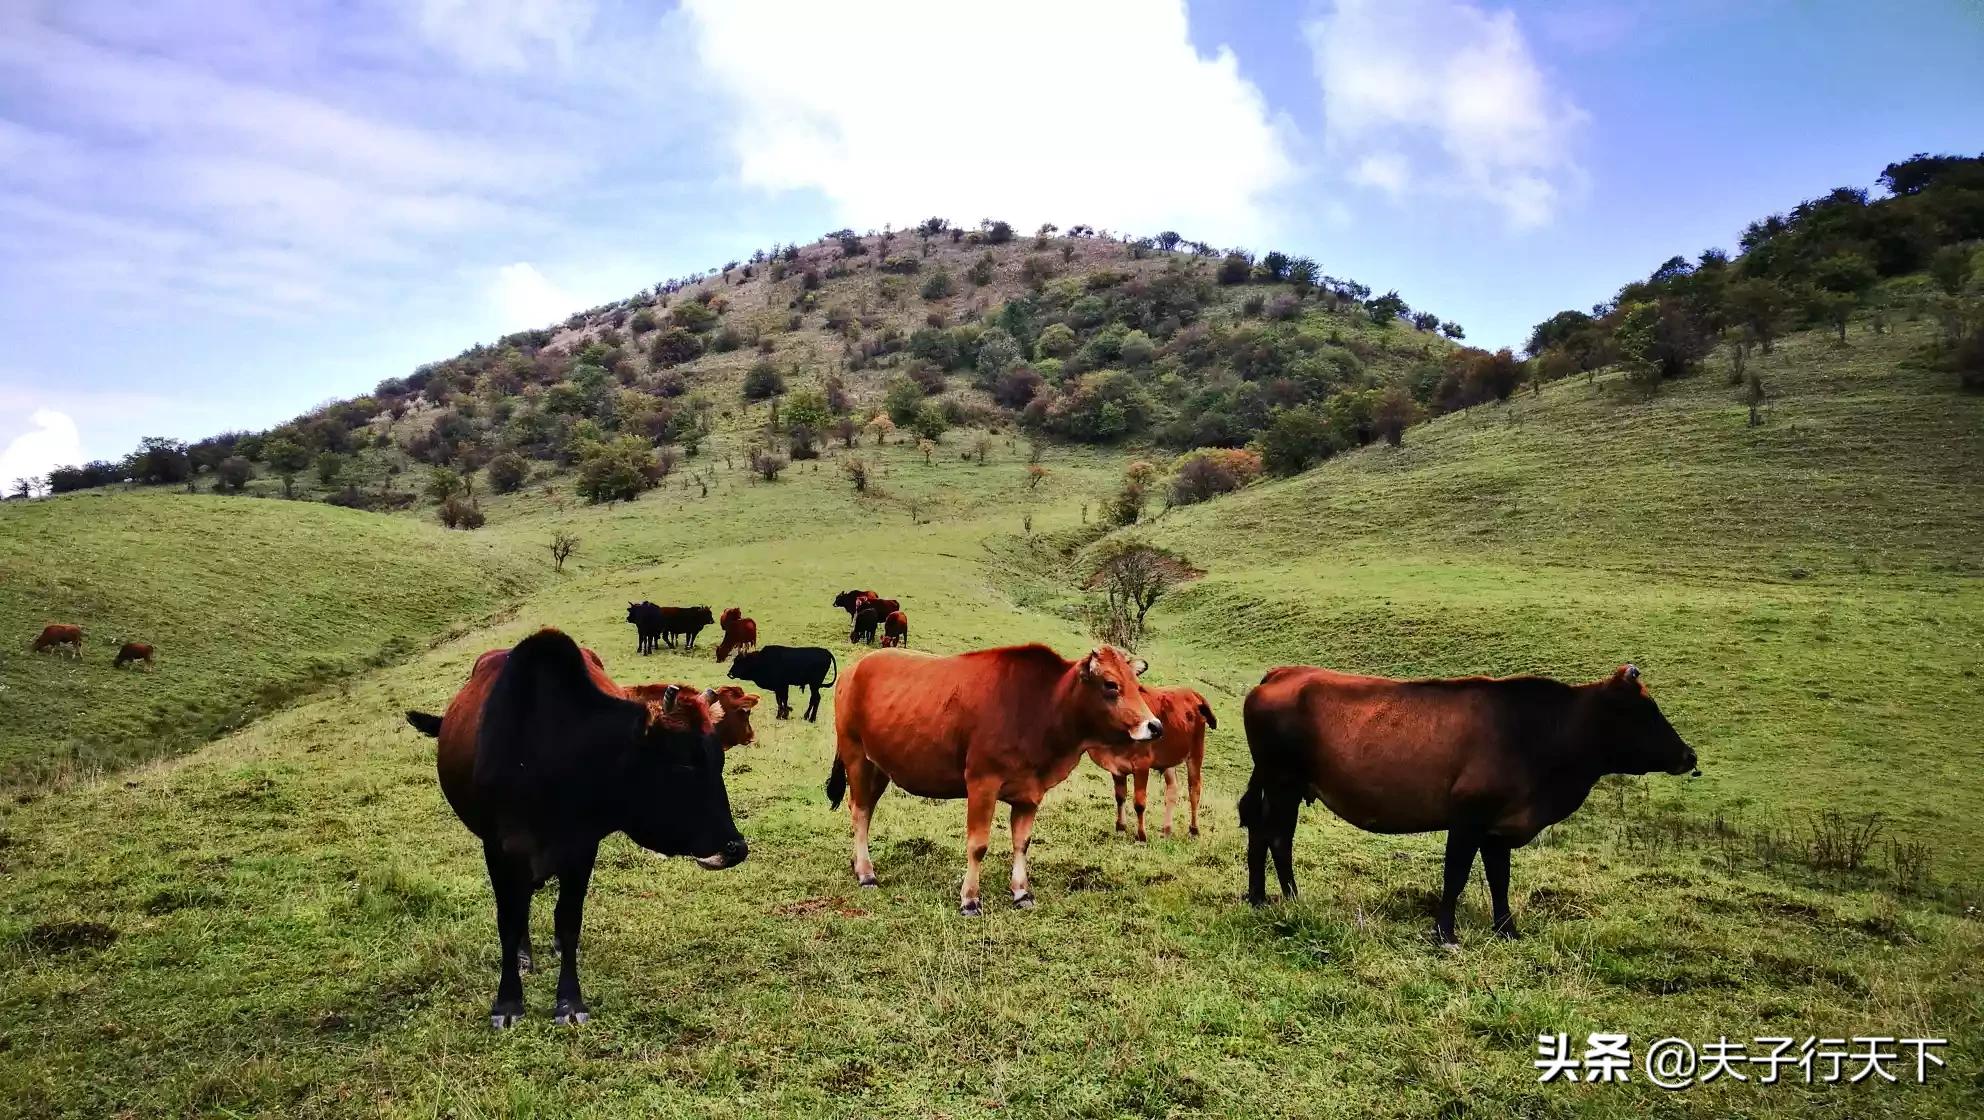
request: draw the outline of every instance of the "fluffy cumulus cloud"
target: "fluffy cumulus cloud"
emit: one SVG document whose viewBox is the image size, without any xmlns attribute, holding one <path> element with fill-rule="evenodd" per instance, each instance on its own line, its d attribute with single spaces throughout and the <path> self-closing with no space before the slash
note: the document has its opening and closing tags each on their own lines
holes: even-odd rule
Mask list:
<svg viewBox="0 0 1984 1120">
<path fill-rule="evenodd" d="M 1027 228 L 1040 222 L 1085 223 L 1143 234 L 1172 227 L 1192 237 L 1242 241 L 1268 228 L 1273 195 L 1293 171 L 1284 129 L 1226 49 L 1204 56 L 1191 44 L 1182 0 L 1015 0 L 995 5 L 933 4 L 904 0 L 825 4 L 809 0 L 686 0 L 699 65 L 732 102 L 727 132 L 742 182 L 770 190 L 817 189 L 829 199 L 840 220 L 857 227 L 910 222 L 933 213 L 967 222 L 991 215 Z"/>
<path fill-rule="evenodd" d="M 503 329 L 509 331 L 539 328 L 556 322 L 585 306 L 581 298 L 559 287 L 529 262 L 515 262 L 499 268 L 491 288 L 491 299 L 497 309 Z"/>
<path fill-rule="evenodd" d="M 29 430 L 12 438 L 0 453 L 0 484 L 10 496 L 19 479 L 43 479 L 53 467 L 82 463 L 85 458 L 79 431 L 75 421 L 65 413 L 48 409 L 37 409 L 29 418 Z"/>
<path fill-rule="evenodd" d="M 1352 182 L 1395 194 L 1424 193 L 1477 198 L 1501 210 L 1511 228 L 1528 230 L 1548 223 L 1566 198 L 1581 188 L 1583 175 L 1572 153 L 1585 115 L 1551 84 L 1533 56 L 1514 14 L 1507 11 L 1490 12 L 1459 0 L 1336 0 L 1304 25 L 1323 95 L 1326 149 Z"/>
</svg>

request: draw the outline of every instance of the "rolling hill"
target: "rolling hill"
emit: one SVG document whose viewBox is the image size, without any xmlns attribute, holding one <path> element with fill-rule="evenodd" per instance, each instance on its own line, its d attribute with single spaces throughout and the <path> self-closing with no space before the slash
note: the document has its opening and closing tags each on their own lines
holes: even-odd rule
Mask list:
<svg viewBox="0 0 1984 1120">
<path fill-rule="evenodd" d="M 1666 383 L 1650 399 L 1611 371 L 1441 418 L 1307 472 L 1112 531 L 1174 547 L 1205 572 L 1158 605 L 1151 679 L 1204 688 L 1222 719 L 1209 745 L 1204 836 L 1135 846 L 1113 835 L 1108 780 L 1086 765 L 1044 807 L 1033 850 L 1038 910 L 955 916 L 963 809 L 891 794 L 876 815 L 880 892 L 857 892 L 847 873 L 846 821 L 822 802 L 831 726 L 759 719 L 760 744 L 732 757 L 730 786 L 753 859 L 716 877 L 609 843 L 588 910 L 588 988 L 597 1018 L 576 1032 L 549 1025 L 547 977 L 528 982 L 535 1018 L 502 1037 L 485 1029 L 496 943 L 480 857 L 433 787 L 432 748 L 399 714 L 445 702 L 477 654 L 549 623 L 571 630 L 622 680 L 718 679 L 708 655 L 634 656 L 629 599 L 744 605 L 768 641 L 824 644 L 853 659 L 834 591 L 874 585 L 905 601 L 919 646 L 941 652 L 1029 639 L 1083 647 L 1081 561 L 1133 452 L 1026 443 L 1003 429 L 969 459 L 975 438 L 832 449 L 765 482 L 745 465 L 753 424 L 717 428 L 694 465 L 631 503 L 569 502 L 569 474 L 485 502 L 490 525 L 473 536 L 317 506 L 145 493 L 43 503 L 123 503 L 131 526 L 178 509 L 309 510 L 319 544 L 418 564 L 467 546 L 541 566 L 507 613 L 252 723 L 199 750 L 7 808 L 0 838 L 0 1100 L 14 1113 L 540 1114 L 1286 1116 L 1969 1115 L 1979 1106 L 1974 1057 L 1984 1039 L 1977 744 L 1984 599 L 1978 584 L 1979 402 L 1907 362 L 1927 322 L 1884 335 L 1792 335 L 1756 363 L 1771 398 L 1759 428 L 1717 370 Z M 1459 954 L 1426 939 L 1440 838 L 1368 836 L 1312 807 L 1296 839 L 1306 898 L 1257 912 L 1240 905 L 1244 841 L 1230 808 L 1248 768 L 1237 703 L 1268 664 L 1300 660 L 1393 673 L 1542 671 L 1586 679 L 1633 659 L 1705 762 L 1704 778 L 1608 782 L 1578 816 L 1515 858 L 1520 942 L 1490 939 L 1479 888 L 1466 897 Z M 1704 1038 L 1806 1033 L 1946 1036 L 1951 1067 L 1916 1085 L 1539 1086 L 1531 1064 L 1539 1032 Z M 164 599 L 206 586 L 191 534 L 152 539 Z M 1880 832 L 1850 870 L 1816 858 L 1822 829 L 1859 828 L 1878 810 Z M 540 550 L 555 530 L 581 537 L 580 556 L 554 579 Z M 92 524 L 78 517 L 41 524 L 45 551 Z M 873 466 L 866 494 L 839 469 L 855 453 Z"/>
</svg>

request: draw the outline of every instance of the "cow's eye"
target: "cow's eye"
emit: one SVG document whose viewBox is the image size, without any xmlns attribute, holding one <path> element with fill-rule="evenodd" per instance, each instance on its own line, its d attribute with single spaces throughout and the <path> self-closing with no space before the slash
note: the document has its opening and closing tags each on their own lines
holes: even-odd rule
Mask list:
<svg viewBox="0 0 1984 1120">
<path fill-rule="evenodd" d="M 1112 681 L 1106 681 L 1104 685 L 1105 696 L 1113 699 L 1119 696 L 1121 689 L 1119 685 Z"/>
</svg>

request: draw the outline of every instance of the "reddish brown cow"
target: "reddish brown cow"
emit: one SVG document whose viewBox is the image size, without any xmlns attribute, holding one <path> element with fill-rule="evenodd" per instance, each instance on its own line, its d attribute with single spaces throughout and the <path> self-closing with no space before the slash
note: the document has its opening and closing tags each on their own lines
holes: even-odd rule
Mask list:
<svg viewBox="0 0 1984 1120">
<path fill-rule="evenodd" d="M 897 610 L 890 613 L 884 621 L 884 637 L 882 643 L 884 647 L 906 647 L 909 633 L 909 623 L 906 613 Z"/>
<path fill-rule="evenodd" d="M 1150 765 L 1138 769 L 1130 776 L 1112 772 L 1116 806 L 1116 831 L 1127 831 L 1123 812 L 1129 783 L 1134 778 L 1135 840 L 1146 842 L 1145 820 L 1148 782 L 1152 769 L 1160 771 L 1164 780 L 1163 835 L 1170 836 L 1177 797 L 1176 767 L 1183 762 L 1188 774 L 1189 835 L 1198 837 L 1197 812 L 1201 797 L 1206 730 L 1218 727 L 1210 706 L 1201 694 L 1189 688 L 1142 688 L 1147 704 L 1166 729 L 1163 738 L 1153 745 Z M 1111 766 L 1105 754 L 1092 747 L 1090 754 L 1106 770 Z"/>
<path fill-rule="evenodd" d="M 83 638 L 83 631 L 79 626 L 68 624 L 48 624 L 34 642 L 33 649 L 36 653 L 65 645 L 73 656 L 79 657 Z"/>
<path fill-rule="evenodd" d="M 757 695 L 747 693 L 737 686 L 725 685 L 703 690 L 703 695 L 716 717 L 714 732 L 720 745 L 727 751 L 735 747 L 749 745 L 755 742 L 755 733 L 750 720 L 750 713 L 760 699 Z M 629 698 L 650 702 L 661 700 L 669 688 L 695 688 L 688 684 L 671 685 L 658 683 L 629 686 L 622 689 Z"/>
<path fill-rule="evenodd" d="M 1010 884 L 1015 906 L 1031 907 L 1025 854 L 1041 797 L 1070 774 L 1091 742 L 1101 749 L 1105 767 L 1118 774 L 1149 765 L 1152 743 L 1165 729 L 1149 708 L 1136 682 L 1145 664 L 1107 645 L 1075 663 L 1038 644 L 938 657 L 901 650 L 881 650 L 858 661 L 840 684 L 836 709 L 837 755 L 826 789 L 835 808 L 848 793 L 853 831 L 853 871 L 861 886 L 878 885 L 867 838 L 875 804 L 892 781 L 914 796 L 967 800 L 967 868 L 960 895 L 961 913 L 980 914 L 979 878 L 998 801 L 1010 804 L 1013 862 Z"/>
<path fill-rule="evenodd" d="M 1515 936 L 1507 898 L 1510 853 L 1577 809 L 1605 774 L 1688 773 L 1696 768 L 1697 754 L 1672 728 L 1640 680 L 1639 669 L 1627 664 L 1602 681 L 1576 686 L 1541 677 L 1393 680 L 1298 666 L 1272 669 L 1246 699 L 1243 715 L 1254 768 L 1240 806 L 1241 823 L 1249 830 L 1249 900 L 1265 902 L 1265 863 L 1271 852 L 1284 897 L 1296 895 L 1291 842 L 1302 802 L 1319 798 L 1341 818 L 1366 831 L 1392 834 L 1447 830 L 1444 889 L 1435 923 L 1440 941 L 1454 944 L 1454 909 L 1479 851 L 1490 887 L 1496 933 Z"/>
<path fill-rule="evenodd" d="M 510 650 L 485 653 L 442 717 L 409 711 L 408 723 L 438 738 L 437 767 L 444 795 L 463 823 L 481 840 L 496 902 L 503 970 L 490 1021 L 500 1029 L 523 1018 L 522 968 L 527 967 L 529 914 L 532 893 L 553 876 L 561 881 L 555 926 L 561 962 L 554 1019 L 562 1024 L 584 1022 L 589 1015 L 578 981 L 577 958 L 585 895 L 601 839 L 619 830 L 643 847 L 667 855 L 692 855 L 709 870 L 735 866 L 749 854 L 730 812 L 711 712 L 702 695 L 690 688 L 666 687 L 657 701 L 632 701 L 567 635 L 543 629 Z"/>
<path fill-rule="evenodd" d="M 114 667 L 120 668 L 128 662 L 143 662 L 148 669 L 154 666 L 154 649 L 149 643 L 129 642 L 122 645 L 114 661 Z"/>
<path fill-rule="evenodd" d="M 740 608 L 732 607 L 724 611 L 718 621 L 724 637 L 715 651 L 715 661 L 722 662 L 728 660 L 732 654 L 755 647 L 757 643 L 757 627 L 753 619 L 743 617 Z"/>
</svg>

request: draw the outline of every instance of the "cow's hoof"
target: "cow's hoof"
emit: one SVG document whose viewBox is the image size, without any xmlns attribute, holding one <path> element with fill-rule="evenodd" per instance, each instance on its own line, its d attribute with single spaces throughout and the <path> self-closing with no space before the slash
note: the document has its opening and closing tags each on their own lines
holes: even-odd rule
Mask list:
<svg viewBox="0 0 1984 1120">
<path fill-rule="evenodd" d="M 1247 904 L 1256 909 L 1264 908 L 1269 904 L 1269 900 L 1265 894 L 1256 895 L 1251 893 L 1243 897 Z"/>
<path fill-rule="evenodd" d="M 589 1008 L 581 1001 L 568 1001 L 560 1000 L 554 1009 L 554 1023 L 561 1026 L 574 1026 L 583 1024 L 589 1020 Z"/>
<path fill-rule="evenodd" d="M 1013 903 L 1016 908 L 1026 910 L 1034 908 L 1036 904 L 1035 898 L 1030 891 L 1020 891 L 1013 896 Z"/>
<path fill-rule="evenodd" d="M 1127 832 L 1127 827 L 1125 823 L 1119 820 L 1115 826 L 1115 830 L 1120 833 Z"/>
<path fill-rule="evenodd" d="M 1433 932 L 1434 941 L 1442 948 L 1451 951 L 1457 951 L 1461 948 L 1460 943 L 1455 932 L 1451 929 L 1436 926 Z"/>
<path fill-rule="evenodd" d="M 1143 844 L 1148 843 L 1147 836 L 1140 832 L 1135 838 L 1136 843 Z"/>
<path fill-rule="evenodd" d="M 1519 940 L 1522 936 L 1511 920 L 1496 925 L 1494 931 L 1497 936 L 1506 940 Z"/>
<path fill-rule="evenodd" d="M 873 875 L 858 878 L 858 886 L 862 888 L 879 889 L 879 883 L 877 877 Z"/>
<path fill-rule="evenodd" d="M 974 899 L 964 903 L 960 907 L 960 915 L 968 917 L 977 917 L 983 914 L 980 900 Z"/>
<path fill-rule="evenodd" d="M 533 958 L 529 950 L 520 950 L 517 959 L 519 973 L 531 973 L 534 969 L 534 963 Z"/>
<path fill-rule="evenodd" d="M 493 1029 L 500 1031 L 519 1025 L 524 1019 L 524 1005 L 519 1001 L 500 1001 L 493 1005 L 490 1014 L 490 1022 Z"/>
<path fill-rule="evenodd" d="M 1188 831 L 1188 835 L 1191 837 L 1196 838 L 1200 835 L 1200 831 L 1197 826 L 1191 826 Z"/>
</svg>

